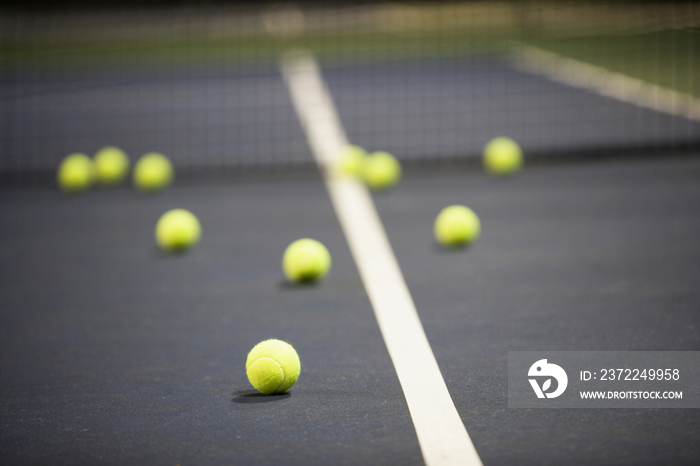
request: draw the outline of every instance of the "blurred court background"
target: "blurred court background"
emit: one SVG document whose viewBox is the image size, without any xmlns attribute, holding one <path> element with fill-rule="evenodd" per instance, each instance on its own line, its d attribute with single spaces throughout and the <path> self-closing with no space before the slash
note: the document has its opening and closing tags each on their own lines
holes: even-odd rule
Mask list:
<svg viewBox="0 0 700 466">
<path fill-rule="evenodd" d="M 386 150 L 398 157 L 408 173 L 395 191 L 373 197 L 453 401 L 484 464 L 699 464 L 699 418 L 693 410 L 520 410 L 507 408 L 507 352 L 517 350 L 698 350 L 700 235 L 700 3 L 667 1 L 265 2 L 6 0 L 0 5 L 0 376 L 0 449 L 4 464 L 424 464 L 410 414 L 362 282 L 323 185 L 279 67 L 287 51 L 305 48 L 314 54 L 350 141 L 371 151 Z M 67 198 L 55 186 L 56 166 L 70 152 L 93 153 L 108 144 L 124 148 L 133 163 L 145 152 L 160 151 L 176 164 L 176 184 L 162 196 L 125 196 L 126 187 Z M 293 393 L 270 399 L 252 395 L 243 367 L 246 353 L 259 340 L 271 337 L 292 341 L 303 359 L 303 375 Z M 321 286 L 302 289 L 287 285 L 280 269 L 281 254 L 291 241 L 307 235 L 322 241 L 333 254 L 333 270 Z M 431 227 L 440 208 L 455 202 L 472 206 L 483 221 L 484 233 L 472 250 L 449 253 L 434 246 Z M 202 220 L 205 238 L 191 254 L 170 257 L 157 253 L 152 231 L 160 214 L 174 207 L 188 208 Z M 508 135 L 524 147 L 526 170 L 505 183 L 481 175 L 479 155 L 487 140 Z M 415 176 L 436 166 L 437 176 Z M 265 181 L 237 183 L 239 177 Z"/>
<path fill-rule="evenodd" d="M 283 52 L 303 48 L 315 53 L 350 140 L 369 150 L 389 150 L 408 166 L 438 163 L 474 164 L 488 139 L 505 134 L 520 142 L 529 162 L 574 158 L 686 154 L 700 148 L 700 79 L 700 6 L 697 2 L 629 1 L 307 2 L 288 3 L 246 2 L 81 2 L 34 2 L 5 1 L 0 14 L 0 178 L 4 184 L 53 183 L 56 165 L 70 152 L 92 153 L 107 144 L 122 147 L 133 161 L 145 152 L 160 151 L 172 159 L 181 178 L 193 174 L 300 173 L 316 168 L 278 67 Z"/>
</svg>

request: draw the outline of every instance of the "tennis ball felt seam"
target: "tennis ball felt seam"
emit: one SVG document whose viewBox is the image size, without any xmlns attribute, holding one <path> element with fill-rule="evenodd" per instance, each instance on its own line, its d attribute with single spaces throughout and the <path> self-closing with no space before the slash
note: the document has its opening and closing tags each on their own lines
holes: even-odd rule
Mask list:
<svg viewBox="0 0 700 466">
<path fill-rule="evenodd" d="M 275 389 L 272 393 L 276 393 L 285 383 L 286 379 L 286 374 L 284 368 L 280 362 L 271 357 L 265 356 L 256 359 L 252 361 L 247 365 L 246 369 L 258 362 L 262 360 L 270 360 L 278 365 L 282 375 L 282 379 L 279 385 Z"/>
<path fill-rule="evenodd" d="M 246 359 L 246 370 L 249 381 L 256 389 L 265 394 L 283 393 L 294 386 L 300 374 L 301 364 L 299 357 L 296 351 L 289 343 L 275 339 L 269 339 L 259 343 L 252 348 Z M 283 378 L 281 385 L 278 379 Z M 271 388 L 270 383 L 275 383 Z"/>
</svg>

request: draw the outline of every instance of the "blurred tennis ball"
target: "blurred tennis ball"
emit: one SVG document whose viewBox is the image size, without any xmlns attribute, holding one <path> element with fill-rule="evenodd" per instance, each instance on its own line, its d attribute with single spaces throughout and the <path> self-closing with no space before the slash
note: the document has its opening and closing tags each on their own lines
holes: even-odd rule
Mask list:
<svg viewBox="0 0 700 466">
<path fill-rule="evenodd" d="M 161 216 L 157 223 L 155 233 L 156 240 L 161 249 L 168 252 L 180 252 L 189 249 L 198 243 L 201 236 L 201 226 L 199 220 L 189 211 L 182 209 L 174 209 L 167 212 Z"/>
<path fill-rule="evenodd" d="M 82 153 L 73 153 L 64 158 L 58 167 L 57 176 L 57 184 L 62 191 L 69 193 L 80 193 L 89 189 L 93 182 L 95 169 L 92 160 L 86 155 Z"/>
<path fill-rule="evenodd" d="M 288 246 L 284 253 L 282 263 L 283 271 L 290 282 L 313 282 L 321 279 L 329 272 L 331 265 L 331 257 L 326 247 L 318 241 L 307 238 L 303 238 L 295 241 Z"/>
<path fill-rule="evenodd" d="M 362 175 L 365 182 L 371 189 L 378 190 L 387 189 L 392 187 L 398 183 L 401 177 L 401 166 L 397 159 L 392 155 L 386 152 L 375 152 L 367 156 L 362 166 Z"/>
<path fill-rule="evenodd" d="M 147 193 L 154 193 L 166 189 L 172 182 L 174 175 L 174 169 L 169 159 L 163 155 L 159 153 L 152 152 L 144 155 L 139 159 L 134 168 L 133 177 L 133 185 L 140 191 Z"/>
<path fill-rule="evenodd" d="M 362 174 L 363 164 L 366 158 L 367 154 L 363 148 L 355 145 L 347 145 L 341 153 L 339 161 L 339 171 L 343 174 L 359 178 Z"/>
<path fill-rule="evenodd" d="M 434 233 L 436 239 L 441 245 L 451 247 L 466 245 L 475 241 L 479 236 L 481 228 L 480 221 L 477 215 L 470 208 L 460 205 L 453 205 L 443 209 L 437 217 L 434 223 Z"/>
<path fill-rule="evenodd" d="M 103 148 L 96 153 L 94 157 L 95 173 L 96 178 L 99 183 L 106 186 L 113 185 L 120 183 L 125 179 L 128 173 L 130 165 L 129 159 L 121 149 L 111 146 Z"/>
<path fill-rule="evenodd" d="M 515 174 L 521 167 L 523 162 L 522 151 L 518 144 L 510 138 L 504 137 L 498 137 L 493 139 L 485 146 L 482 159 L 484 168 L 491 174 L 499 176 Z"/>
</svg>

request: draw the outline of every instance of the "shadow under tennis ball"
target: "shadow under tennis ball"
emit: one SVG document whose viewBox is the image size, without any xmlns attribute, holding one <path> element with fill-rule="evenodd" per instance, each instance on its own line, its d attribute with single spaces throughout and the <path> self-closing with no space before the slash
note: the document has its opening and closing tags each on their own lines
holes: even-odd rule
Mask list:
<svg viewBox="0 0 700 466">
<path fill-rule="evenodd" d="M 451 246 L 445 246 L 435 243 L 434 242 L 433 247 L 434 251 L 440 254 L 453 254 L 462 251 L 467 251 L 472 248 L 474 243 L 471 243 L 467 243 Z"/>
<path fill-rule="evenodd" d="M 234 397 L 231 402 L 244 404 L 277 402 L 285 400 L 291 397 L 291 394 L 287 392 L 279 394 L 267 395 L 263 394 L 256 390 L 245 390 L 243 391 L 239 391 L 233 392 Z"/>
<path fill-rule="evenodd" d="M 319 287 L 321 280 L 313 281 L 309 281 L 291 282 L 287 280 L 280 280 L 278 283 L 278 288 L 282 290 L 300 290 Z"/>
<path fill-rule="evenodd" d="M 152 256 L 156 258 L 166 260 L 172 258 L 181 257 L 186 255 L 190 252 L 190 248 L 181 248 L 168 251 L 163 250 L 163 249 L 156 245 L 154 245 L 152 251 Z"/>
</svg>

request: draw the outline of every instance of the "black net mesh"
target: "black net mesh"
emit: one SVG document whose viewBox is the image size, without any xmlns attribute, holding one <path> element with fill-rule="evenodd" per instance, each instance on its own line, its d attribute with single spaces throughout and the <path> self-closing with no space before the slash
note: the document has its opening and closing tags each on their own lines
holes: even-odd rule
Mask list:
<svg viewBox="0 0 700 466">
<path fill-rule="evenodd" d="M 75 151 L 90 154 L 107 145 L 121 146 L 133 161 L 145 152 L 158 151 L 170 157 L 179 171 L 275 171 L 313 166 L 312 158 L 278 66 L 281 55 L 293 49 L 309 50 L 316 56 L 350 140 L 369 150 L 387 150 L 404 162 L 476 161 L 486 141 L 496 136 L 509 136 L 520 143 L 527 157 L 564 158 L 579 155 L 688 151 L 700 146 L 700 5 L 692 2 L 504 2 L 397 3 L 264 5 L 168 6 L 114 10 L 56 9 L 8 9 L 1 11 L 0 106 L 0 173 L 5 181 L 52 173 L 62 158 Z"/>
</svg>

